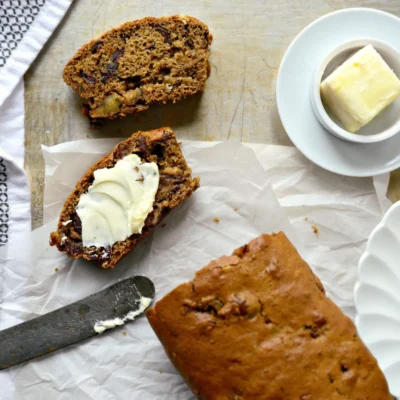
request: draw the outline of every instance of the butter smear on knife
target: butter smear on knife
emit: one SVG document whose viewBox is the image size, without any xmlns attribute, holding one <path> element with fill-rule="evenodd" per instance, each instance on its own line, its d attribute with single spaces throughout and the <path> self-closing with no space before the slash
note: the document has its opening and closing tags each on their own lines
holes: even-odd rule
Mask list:
<svg viewBox="0 0 400 400">
<path fill-rule="evenodd" d="M 400 95 L 400 81 L 376 50 L 371 45 L 367 45 L 348 59 L 322 82 L 320 87 L 322 100 L 330 109 L 343 125 L 344 129 L 352 133 L 356 132 L 379 114 L 382 110 L 393 102 Z"/>
<path fill-rule="evenodd" d="M 152 301 L 152 298 L 142 297 L 141 296 L 139 309 L 135 311 L 130 311 L 127 315 L 122 318 L 117 318 L 110 320 L 100 321 L 96 322 L 94 326 L 94 330 L 99 334 L 103 333 L 105 330 L 112 329 L 118 326 L 124 325 L 127 320 L 133 320 L 139 315 L 143 313 Z"/>
</svg>

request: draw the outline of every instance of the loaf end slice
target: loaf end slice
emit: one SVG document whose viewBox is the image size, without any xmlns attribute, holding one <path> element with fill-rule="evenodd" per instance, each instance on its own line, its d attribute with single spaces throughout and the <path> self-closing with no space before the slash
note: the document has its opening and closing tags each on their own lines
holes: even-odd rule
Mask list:
<svg viewBox="0 0 400 400">
<path fill-rule="evenodd" d="M 101 159 L 88 170 L 83 176 L 67 199 L 62 209 L 56 231 L 51 233 L 50 244 L 57 247 L 60 251 L 73 258 L 83 258 L 93 262 L 104 268 L 113 268 L 118 261 L 131 250 L 146 236 L 176 207 L 189 197 L 199 186 L 199 178 L 192 178 L 191 171 L 184 158 L 174 132 L 169 128 L 162 128 L 151 131 L 134 133 L 131 137 L 117 145 L 113 151 Z M 76 210 L 81 194 L 86 193 L 94 178 L 94 171 L 100 169 L 114 167 L 117 162 L 130 154 L 137 154 L 143 162 L 153 162 L 157 164 L 159 172 L 159 185 L 156 193 L 152 211 L 147 217 L 141 234 L 134 234 L 123 241 L 118 241 L 113 246 L 105 247 L 87 247 L 82 245 L 82 224 Z"/>
<path fill-rule="evenodd" d="M 63 73 L 63 78 L 86 102 L 82 111 L 92 120 L 111 119 L 141 112 L 149 108 L 150 104 L 160 104 L 169 101 L 174 102 L 203 90 L 209 74 L 209 66 L 208 62 L 209 52 L 208 48 L 212 40 L 212 36 L 205 24 L 193 17 L 181 15 L 160 18 L 148 17 L 140 20 L 128 22 L 107 32 L 100 37 L 83 46 L 67 64 Z"/>
<path fill-rule="evenodd" d="M 322 284 L 283 233 L 272 235 L 263 235 L 237 250 L 230 256 L 221 257 L 199 271 L 191 282 L 182 284 L 156 303 L 154 307 L 147 311 L 147 317 L 172 362 L 198 397 L 203 400 L 235 399 L 240 400 L 328 399 L 333 400 L 391 400 L 387 383 L 374 358 L 359 338 L 353 323 L 325 294 Z"/>
</svg>

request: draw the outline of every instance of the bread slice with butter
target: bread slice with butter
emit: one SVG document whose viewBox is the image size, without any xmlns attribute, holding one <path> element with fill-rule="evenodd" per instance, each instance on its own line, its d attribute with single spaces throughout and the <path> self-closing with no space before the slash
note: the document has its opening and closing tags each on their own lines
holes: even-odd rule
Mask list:
<svg viewBox="0 0 400 400">
<path fill-rule="evenodd" d="M 322 82 L 321 87 L 321 95 L 324 102 L 343 125 L 344 129 L 352 133 L 356 132 L 378 115 L 381 111 L 392 103 L 400 94 L 400 81 L 373 46 L 369 45 L 360 50 L 348 59 Z"/>
<path fill-rule="evenodd" d="M 83 46 L 66 65 L 63 74 L 64 79 L 87 103 L 82 111 L 92 119 L 111 119 L 141 112 L 148 109 L 150 105 L 176 101 L 203 90 L 209 74 L 208 59 L 212 37 L 206 25 L 195 18 L 183 15 L 156 18 L 150 17 L 126 23 L 105 33 L 100 37 Z"/>
<path fill-rule="evenodd" d="M 192 178 L 191 171 L 184 158 L 174 132 L 169 128 L 162 128 L 151 131 L 134 133 L 131 137 L 117 145 L 113 151 L 94 164 L 83 176 L 67 199 L 60 214 L 57 230 L 51 234 L 50 243 L 71 258 L 83 258 L 106 268 L 113 268 L 118 261 L 131 250 L 146 236 L 176 207 L 189 197 L 199 186 L 199 178 Z"/>
</svg>

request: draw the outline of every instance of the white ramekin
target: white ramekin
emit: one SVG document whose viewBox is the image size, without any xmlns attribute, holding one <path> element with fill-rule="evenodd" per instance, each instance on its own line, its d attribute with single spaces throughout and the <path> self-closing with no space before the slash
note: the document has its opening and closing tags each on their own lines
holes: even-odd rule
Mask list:
<svg viewBox="0 0 400 400">
<path fill-rule="evenodd" d="M 339 138 L 350 142 L 361 143 L 372 143 L 385 140 L 393 136 L 400 131 L 400 97 L 387 107 L 370 122 L 359 130 L 357 133 L 351 133 L 345 130 L 341 124 L 333 114 L 324 105 L 321 98 L 320 89 L 321 82 L 347 59 L 360 49 L 367 45 L 371 44 L 381 56 L 398 77 L 400 77 L 400 53 L 395 49 L 386 43 L 372 38 L 363 38 L 346 42 L 337 47 L 328 55 L 317 69 L 312 81 L 310 95 L 312 107 L 317 118 L 323 127 L 329 132 Z"/>
</svg>

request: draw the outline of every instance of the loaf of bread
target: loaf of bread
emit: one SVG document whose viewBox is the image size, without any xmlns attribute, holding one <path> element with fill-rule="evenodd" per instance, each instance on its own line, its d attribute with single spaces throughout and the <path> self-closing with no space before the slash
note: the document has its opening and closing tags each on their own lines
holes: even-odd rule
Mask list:
<svg viewBox="0 0 400 400">
<path fill-rule="evenodd" d="M 197 272 L 193 281 L 181 285 L 157 302 L 155 306 L 147 311 L 147 317 L 172 362 L 200 400 L 391 400 L 386 381 L 374 358 L 359 338 L 354 325 L 326 295 L 323 286 L 283 233 L 261 236 L 235 251 L 231 256 L 224 256 Z"/>
<path fill-rule="evenodd" d="M 134 247 L 159 224 L 166 215 L 191 195 L 199 187 L 199 178 L 192 178 L 190 169 L 187 165 L 173 131 L 169 128 L 161 128 L 152 131 L 135 133 L 131 137 L 117 145 L 113 151 L 101 159 L 88 170 L 77 184 L 74 190 L 67 199 L 61 212 L 56 232 L 51 233 L 50 244 L 56 245 L 58 249 L 73 258 L 83 258 L 100 265 L 104 268 L 113 268 L 118 261 Z M 151 212 L 148 214 L 141 232 L 130 236 L 109 246 L 84 246 L 83 241 L 82 224 L 76 209 L 82 194 L 87 193 L 94 180 L 95 171 L 114 167 L 118 161 L 131 154 L 138 155 L 143 163 L 154 163 L 158 166 L 159 182 Z M 115 196 L 116 202 L 120 201 L 120 193 L 125 188 L 116 188 Z M 112 211 L 106 209 L 105 214 Z M 111 223 L 113 218 L 110 213 Z M 132 174 L 136 173 L 132 169 Z"/>
<path fill-rule="evenodd" d="M 176 101 L 203 90 L 209 74 L 208 60 L 209 52 L 208 47 L 213 39 L 206 25 L 195 18 L 183 15 L 174 16 L 157 18 L 151 17 L 126 23 L 105 33 L 100 37 L 83 46 L 66 65 L 63 74 L 64 79 L 87 103 L 82 111 L 92 119 L 110 119 L 131 114 L 135 114 L 148 109 L 149 105 Z"/>
</svg>

